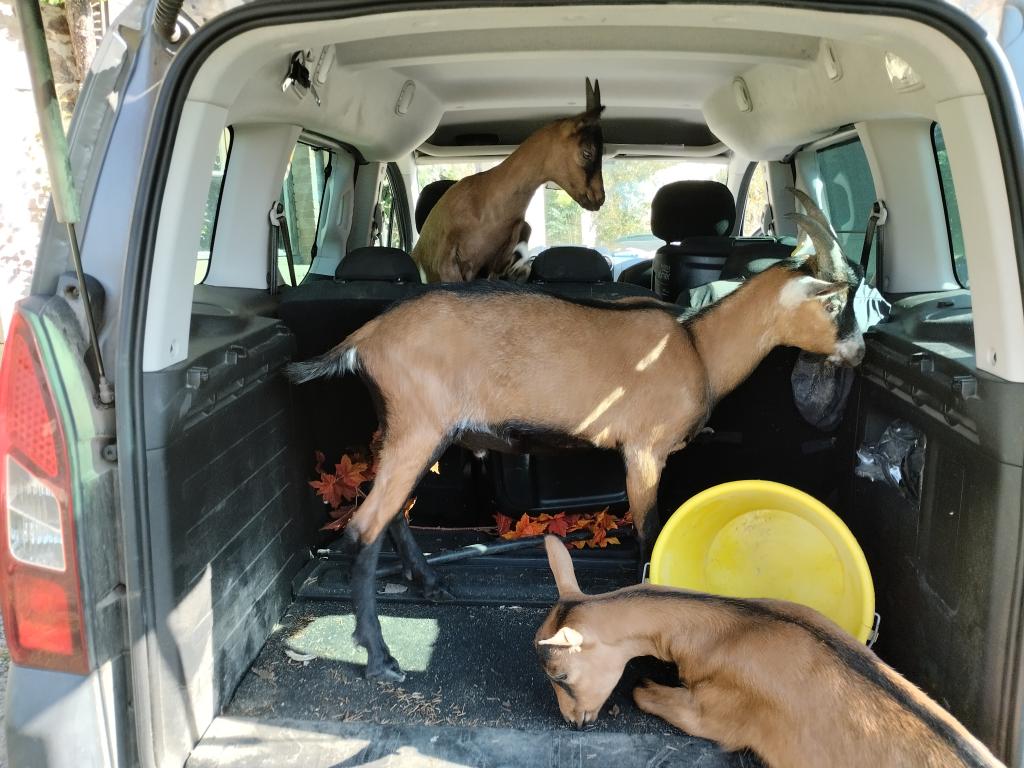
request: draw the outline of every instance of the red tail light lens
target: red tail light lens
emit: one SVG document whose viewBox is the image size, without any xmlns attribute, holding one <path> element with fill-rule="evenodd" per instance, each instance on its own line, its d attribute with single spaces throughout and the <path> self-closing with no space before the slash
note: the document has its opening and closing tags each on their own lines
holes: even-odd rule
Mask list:
<svg viewBox="0 0 1024 768">
<path fill-rule="evenodd" d="M 84 674 L 89 668 L 82 619 L 80 585 L 74 536 L 70 466 L 67 445 L 54 400 L 31 329 L 21 315 L 15 313 L 0 365 L 0 567 L 2 611 L 12 660 L 17 664 Z"/>
</svg>

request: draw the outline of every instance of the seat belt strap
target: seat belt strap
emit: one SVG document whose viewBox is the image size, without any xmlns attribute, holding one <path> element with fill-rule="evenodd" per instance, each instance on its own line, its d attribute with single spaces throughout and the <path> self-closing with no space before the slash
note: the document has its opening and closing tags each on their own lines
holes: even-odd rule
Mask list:
<svg viewBox="0 0 1024 768">
<path fill-rule="evenodd" d="M 877 238 L 876 257 L 876 269 L 874 279 L 875 284 L 882 272 L 882 268 L 884 244 L 884 227 L 886 223 L 888 214 L 885 204 L 882 200 L 876 200 L 872 205 L 872 210 L 867 223 L 860 261 L 860 265 L 866 277 L 872 244 Z"/>
<path fill-rule="evenodd" d="M 278 272 L 277 261 L 278 243 L 279 237 L 284 249 L 289 272 L 290 284 L 294 287 L 297 283 L 294 266 L 294 258 L 283 205 L 278 201 L 274 201 L 269 213 L 270 231 L 268 275 L 268 285 L 271 295 L 278 294 Z"/>
<path fill-rule="evenodd" d="M 323 218 L 324 209 L 326 202 L 326 192 L 328 184 L 332 171 L 332 161 L 333 155 L 329 155 L 328 162 L 324 169 L 324 177 L 321 194 L 320 204 L 314 236 L 314 241 L 311 247 L 311 261 L 316 258 L 318 251 L 317 243 L 320 235 L 320 224 Z"/>
</svg>

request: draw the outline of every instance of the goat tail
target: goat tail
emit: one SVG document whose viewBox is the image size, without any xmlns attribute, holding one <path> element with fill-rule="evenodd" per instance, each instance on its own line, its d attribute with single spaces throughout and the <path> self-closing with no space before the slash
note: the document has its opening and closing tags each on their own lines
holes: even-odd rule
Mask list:
<svg viewBox="0 0 1024 768">
<path fill-rule="evenodd" d="M 347 340 L 320 356 L 303 361 L 289 363 L 285 368 L 285 374 L 290 381 L 295 384 L 301 384 L 321 378 L 336 378 L 357 370 L 359 362 L 355 345 Z"/>
</svg>

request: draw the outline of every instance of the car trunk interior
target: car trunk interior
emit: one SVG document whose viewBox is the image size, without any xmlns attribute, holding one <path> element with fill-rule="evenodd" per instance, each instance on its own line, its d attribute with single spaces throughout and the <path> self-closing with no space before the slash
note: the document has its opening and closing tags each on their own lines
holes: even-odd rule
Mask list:
<svg viewBox="0 0 1024 768">
<path fill-rule="evenodd" d="M 629 694 L 640 675 L 673 680 L 673 670 L 649 658 L 632 662 L 593 730 L 579 735 L 564 724 L 531 642 L 557 592 L 541 548 L 484 556 L 439 568 L 457 599 L 431 605 L 399 573 L 377 579 L 384 636 L 408 677 L 399 685 L 365 681 L 348 596 L 349 550 L 336 532 L 319 530 L 331 518 L 311 484 L 319 450 L 329 467 L 347 453 L 366 451 L 377 423 L 370 396 L 357 377 L 292 387 L 281 373 L 286 362 L 322 353 L 394 299 L 371 291 L 347 305 L 329 295 L 340 254 L 369 242 L 373 202 L 387 163 L 418 152 L 479 157 L 488 153 L 458 146 L 476 133 L 495 146 L 514 145 L 545 121 L 580 110 L 583 76 L 599 76 L 608 110 L 605 141 L 624 156 L 675 152 L 694 158 L 720 141 L 734 194 L 749 162 L 767 162 L 778 235 L 788 234 L 784 185 L 814 186 L 817 150 L 840 128 L 869 146 L 876 187 L 890 199 L 883 286 L 891 316 L 866 332 L 867 351 L 838 424 L 823 429 L 806 422 L 792 396 L 796 349 L 778 348 L 713 412 L 707 433 L 669 460 L 657 500 L 662 522 L 694 493 L 731 479 L 772 479 L 807 491 L 839 514 L 864 550 L 875 585 L 879 656 L 947 708 L 998 754 L 1015 744 L 1021 486 L 1022 428 L 1024 386 L 999 329 L 1012 337 L 1014 304 L 997 310 L 998 260 L 1009 220 L 982 182 L 983 149 L 999 155 L 974 68 L 951 40 L 918 22 L 824 12 L 697 5 L 401 13 L 258 28 L 213 51 L 192 85 L 179 130 L 160 223 L 199 220 L 217 135 L 230 125 L 238 152 L 228 156 L 206 281 L 186 286 L 180 261 L 194 258 L 194 238 L 158 240 L 152 279 L 167 289 L 149 300 L 142 383 L 154 643 L 149 653 L 155 750 L 169 766 L 191 754 L 190 765 L 273 765 L 297 739 L 313 749 L 309 764 L 359 765 L 388 757 L 418 755 L 467 764 L 579 765 L 757 765 L 752 754 L 726 754 L 638 711 Z M 453 446 L 420 482 L 409 519 L 425 553 L 496 541 L 495 515 L 628 509 L 618 454 L 591 450 L 484 456 Z M 267 293 L 267 210 L 299 134 L 352 150 L 347 189 L 337 188 L 350 209 L 335 247 L 328 232 L 304 282 Z M 939 183 L 897 177 L 936 171 L 931 150 L 908 152 L 904 143 L 937 121 L 944 127 L 959 196 L 972 282 L 970 291 L 956 284 L 945 226 L 903 196 Z M 583 591 L 603 592 L 636 582 L 637 543 L 625 536 L 620 545 L 573 552 Z M 335 64 L 317 105 L 280 89 L 292 50 L 332 47 Z M 895 427 L 920 449 L 900 456 L 901 488 L 856 471 Z M 924 84 L 900 92 L 885 74 L 887 50 L 910 62 Z M 395 113 L 395 98 L 407 80 L 418 89 L 406 115 Z M 750 113 L 737 102 L 733 79 L 742 75 L 755 106 Z M 835 82 L 825 72 L 826 40 L 845 71 Z M 887 153 L 903 155 L 899 172 L 886 171 Z M 380 567 L 396 564 L 388 541 Z M 848 254 L 858 260 L 861 233 Z"/>
</svg>

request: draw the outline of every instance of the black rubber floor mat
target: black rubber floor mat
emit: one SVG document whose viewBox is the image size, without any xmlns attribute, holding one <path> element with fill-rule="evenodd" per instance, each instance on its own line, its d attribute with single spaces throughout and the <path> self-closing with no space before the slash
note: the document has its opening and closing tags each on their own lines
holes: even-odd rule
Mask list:
<svg viewBox="0 0 1024 768">
<path fill-rule="evenodd" d="M 359 766 L 397 768 L 667 768 L 755 768 L 761 764 L 751 755 L 722 753 L 712 743 L 678 734 L 667 738 L 652 734 L 524 730 L 420 726 L 217 717 L 189 758 L 186 768 L 280 768 L 287 765 L 303 768 L 355 768 Z"/>
<path fill-rule="evenodd" d="M 551 685 L 542 673 L 532 647 L 533 636 L 547 613 L 546 607 L 438 605 L 390 603 L 381 605 L 380 616 L 385 639 L 408 676 L 402 684 L 373 683 L 362 678 L 365 653 L 350 640 L 355 621 L 348 604 L 340 601 L 298 601 L 292 605 L 243 680 L 225 714 L 232 717 L 311 722 L 456 728 L 464 735 L 482 727 L 576 734 L 561 718 Z M 594 746 L 604 742 L 591 739 L 598 734 L 630 734 L 630 738 L 644 736 L 649 759 L 665 753 L 705 762 L 582 763 L 586 765 L 656 765 L 749 766 L 758 764 L 750 756 L 724 755 L 706 742 L 690 738 L 663 721 L 640 711 L 632 702 L 631 691 L 642 676 L 668 683 L 676 682 L 674 667 L 645 657 L 631 662 L 588 737 Z M 563 765 L 559 762 L 522 762 L 517 758 L 510 763 L 490 762 L 469 764 Z M 546 750 L 564 748 L 550 738 Z"/>
</svg>

